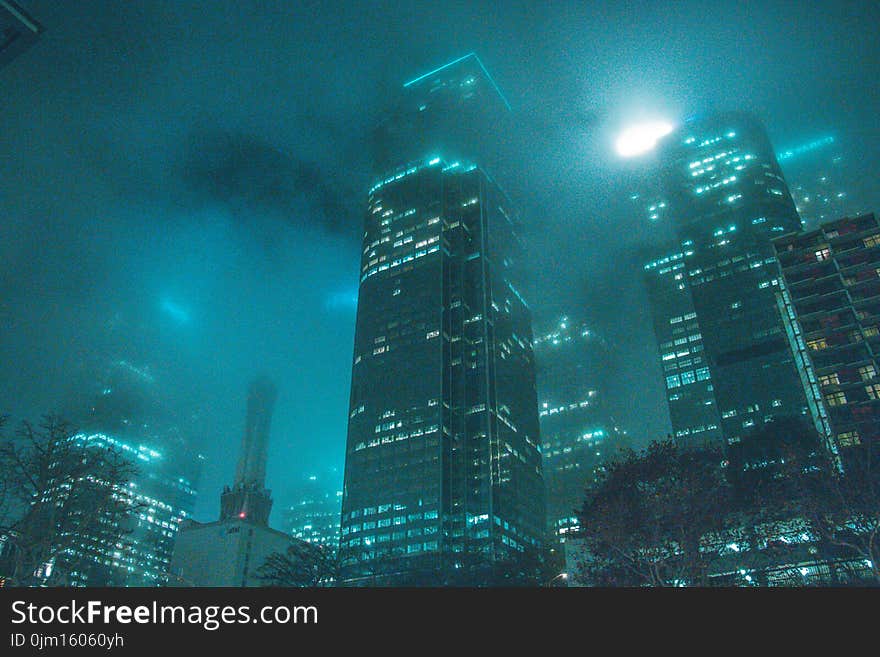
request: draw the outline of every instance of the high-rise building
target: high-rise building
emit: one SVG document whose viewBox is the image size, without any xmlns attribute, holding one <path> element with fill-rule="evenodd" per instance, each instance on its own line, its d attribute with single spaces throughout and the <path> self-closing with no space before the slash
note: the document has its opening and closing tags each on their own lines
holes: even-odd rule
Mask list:
<svg viewBox="0 0 880 657">
<path fill-rule="evenodd" d="M 781 237 L 774 242 L 785 282 L 779 296 L 793 348 L 804 360 L 804 387 L 807 395 L 817 408 L 820 434 L 830 438 L 832 448 L 845 455 L 847 448 L 861 443 L 880 440 L 880 353 L 880 223 L 873 213 L 826 222 L 813 231 Z"/>
<path fill-rule="evenodd" d="M 326 547 L 334 552 L 338 550 L 339 543 L 342 491 L 328 485 L 323 478 L 313 475 L 303 481 L 293 492 L 293 501 L 284 512 L 284 529 L 293 537 L 306 542 Z"/>
<path fill-rule="evenodd" d="M 131 458 L 138 470 L 128 485 L 128 499 L 133 509 L 122 534 L 109 538 L 98 535 L 63 554 L 68 583 L 75 586 L 161 586 L 166 582 L 171 555 L 182 522 L 189 517 L 195 504 L 195 488 L 200 466 L 199 456 L 194 452 L 187 422 L 166 401 L 154 376 L 149 369 L 121 360 L 113 363 L 104 381 L 104 386 L 80 424 L 81 429 L 73 438 L 86 444 L 112 448 Z"/>
<path fill-rule="evenodd" d="M 805 141 L 779 151 L 778 157 L 796 207 L 806 229 L 814 230 L 821 224 L 846 216 L 854 216 L 866 210 L 858 199 L 860 190 L 851 187 L 853 181 L 858 179 L 852 170 L 852 163 L 846 158 L 840 141 L 833 135 L 829 134 Z"/>
<path fill-rule="evenodd" d="M 675 243 L 645 265 L 655 331 L 675 438 L 692 444 L 724 438 L 730 443 L 776 416 L 805 414 L 808 410 L 775 296 L 780 278 L 771 239 L 800 229 L 801 223 L 769 141 L 761 124 L 747 114 L 727 113 L 686 122 L 659 143 L 658 153 L 665 196 Z"/>
<path fill-rule="evenodd" d="M 235 517 L 249 520 L 256 524 L 267 526 L 272 504 L 270 491 L 265 488 L 265 475 L 271 418 L 277 394 L 274 384 L 266 378 L 258 378 L 250 385 L 247 403 L 246 422 L 234 484 L 230 487 L 225 488 L 221 496 L 221 521 Z"/>
<path fill-rule="evenodd" d="M 36 42 L 43 30 L 41 26 L 13 1 L 9 0 L 0 0 L 0 68 L 6 65 Z"/>
<path fill-rule="evenodd" d="M 548 533 L 557 541 L 578 526 L 576 511 L 583 503 L 586 486 L 595 481 L 597 468 L 626 445 L 628 438 L 612 417 L 604 399 L 602 384 L 607 381 L 611 370 L 611 360 L 609 350 L 603 339 L 584 322 L 564 316 L 534 338 L 544 477 L 545 481 Z"/>
<path fill-rule="evenodd" d="M 341 549 L 344 579 L 351 584 L 442 583 L 447 572 L 463 581 L 473 569 L 473 582 L 481 581 L 479 571 L 514 559 L 535 557 L 541 549 L 545 520 L 530 311 L 522 296 L 523 246 L 517 234 L 519 219 L 511 201 L 482 166 L 494 159 L 491 133 L 510 118 L 507 102 L 476 56 L 469 55 L 406 83 L 396 110 L 377 132 L 376 181 L 370 190 L 364 228 L 341 523 Z"/>
<path fill-rule="evenodd" d="M 268 527 L 268 519 L 272 504 L 270 491 L 265 488 L 265 475 L 270 423 L 277 392 L 273 383 L 263 376 L 252 381 L 248 391 L 246 419 L 234 486 L 224 488 L 221 497 L 221 517 L 217 522 L 200 523 L 190 520 L 182 527 L 175 546 L 170 570 L 169 585 L 191 587 L 252 587 L 265 585 L 261 568 L 272 554 L 284 554 L 295 541 L 290 535 Z"/>
</svg>

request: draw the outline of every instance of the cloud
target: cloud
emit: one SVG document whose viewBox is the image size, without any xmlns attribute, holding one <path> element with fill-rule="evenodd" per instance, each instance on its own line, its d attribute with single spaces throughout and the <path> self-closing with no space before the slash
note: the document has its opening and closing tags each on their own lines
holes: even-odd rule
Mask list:
<svg viewBox="0 0 880 657">
<path fill-rule="evenodd" d="M 351 218 L 358 215 L 351 202 L 360 196 L 344 188 L 331 178 L 315 163 L 298 158 L 257 137 L 245 134 L 218 130 L 201 130 L 193 133 L 186 148 L 181 173 L 185 189 L 202 202 L 223 204 L 239 220 L 246 221 L 258 215 L 274 217 L 295 225 L 319 227 L 333 234 L 357 234 L 351 229 L 358 224 Z"/>
</svg>

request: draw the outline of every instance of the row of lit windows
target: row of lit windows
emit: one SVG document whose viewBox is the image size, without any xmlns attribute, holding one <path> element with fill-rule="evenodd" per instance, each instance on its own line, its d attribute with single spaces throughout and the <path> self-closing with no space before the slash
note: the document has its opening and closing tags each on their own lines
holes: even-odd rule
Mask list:
<svg viewBox="0 0 880 657">
<path fill-rule="evenodd" d="M 591 401 L 588 399 L 566 405 L 562 405 L 557 407 L 549 408 L 549 404 L 546 402 L 542 402 L 542 408 L 538 416 L 543 417 L 559 413 L 563 413 L 569 410 L 574 410 L 580 408 L 584 408 L 589 406 Z M 587 394 L 591 398 L 597 394 L 594 389 Z"/>
<path fill-rule="evenodd" d="M 669 389 L 691 384 L 697 381 L 710 380 L 709 367 L 699 368 L 700 369 L 682 372 L 679 374 L 671 375 L 666 377 L 666 387 Z"/>
<path fill-rule="evenodd" d="M 830 406 L 840 406 L 848 403 L 848 399 L 844 391 L 837 391 L 825 394 L 825 401 Z M 876 400 L 880 399 L 880 384 L 870 384 L 864 388 L 867 395 L 870 400 Z"/>
<path fill-rule="evenodd" d="M 436 245 L 426 250 L 421 250 L 403 257 L 403 258 L 394 260 L 391 264 L 386 263 L 368 270 L 361 278 L 361 282 L 376 274 L 389 269 L 394 268 L 411 261 L 436 252 L 439 251 L 439 246 Z"/>
<path fill-rule="evenodd" d="M 701 433 L 707 431 L 717 430 L 719 425 L 712 423 L 714 424 L 701 425 L 676 431 L 676 437 L 682 437 L 696 434 Z"/>
<path fill-rule="evenodd" d="M 381 437 L 374 438 L 367 442 L 358 442 L 354 451 L 360 451 L 366 449 L 419 437 L 431 435 L 439 430 L 439 425 L 435 424 L 425 428 L 418 428 L 409 432 L 402 432 Z"/>
</svg>

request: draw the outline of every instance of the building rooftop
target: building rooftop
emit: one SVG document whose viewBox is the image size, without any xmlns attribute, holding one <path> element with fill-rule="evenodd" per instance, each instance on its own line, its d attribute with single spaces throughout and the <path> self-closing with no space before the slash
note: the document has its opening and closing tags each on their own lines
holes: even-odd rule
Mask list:
<svg viewBox="0 0 880 657">
<path fill-rule="evenodd" d="M 454 67 L 476 66 L 477 70 L 484 76 L 491 86 L 501 99 L 507 109 L 511 110 L 510 104 L 488 71 L 479 58 L 475 53 L 471 52 L 417 77 L 403 84 L 403 88 L 410 88 L 418 86 L 422 83 L 432 78 L 436 78 L 440 73 L 447 72 Z"/>
</svg>

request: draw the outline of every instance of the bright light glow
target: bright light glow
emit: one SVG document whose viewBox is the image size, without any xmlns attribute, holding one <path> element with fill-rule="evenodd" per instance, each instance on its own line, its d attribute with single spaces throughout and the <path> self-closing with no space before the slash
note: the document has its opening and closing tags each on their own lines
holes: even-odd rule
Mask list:
<svg viewBox="0 0 880 657">
<path fill-rule="evenodd" d="M 653 149 L 656 145 L 658 140 L 672 131 L 674 126 L 665 121 L 653 121 L 632 126 L 623 131 L 616 141 L 616 151 L 623 157 L 634 157 L 645 153 Z"/>
<path fill-rule="evenodd" d="M 186 324 L 190 322 L 190 316 L 186 309 L 172 300 L 166 298 L 160 301 L 160 308 L 164 313 L 175 321 L 180 324 Z"/>
</svg>

